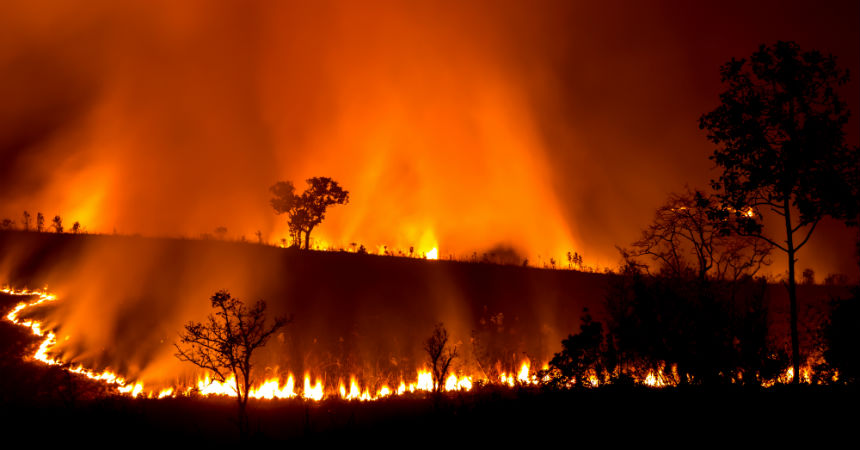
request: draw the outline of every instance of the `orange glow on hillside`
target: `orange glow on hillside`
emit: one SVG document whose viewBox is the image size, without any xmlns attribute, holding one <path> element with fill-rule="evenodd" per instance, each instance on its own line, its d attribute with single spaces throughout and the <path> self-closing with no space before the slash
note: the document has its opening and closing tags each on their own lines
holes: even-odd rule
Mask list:
<svg viewBox="0 0 860 450">
<path fill-rule="evenodd" d="M 501 372 L 497 380 L 473 374 L 450 373 L 444 380 L 434 380 L 431 370 L 419 369 L 413 381 L 401 380 L 395 389 L 384 383 L 373 389 L 374 382 L 362 385 L 355 376 L 350 376 L 349 389 L 341 381 L 334 385 L 326 385 L 321 378 L 305 373 L 301 390 L 297 391 L 294 374 L 288 372 L 284 383 L 279 376 L 270 377 L 254 385 L 249 392 L 249 397 L 256 399 L 284 399 L 301 398 L 308 401 L 320 401 L 327 398 L 367 401 L 377 400 L 391 396 L 433 391 L 440 381 L 442 390 L 447 392 L 472 390 L 476 381 L 480 381 L 483 385 L 495 385 L 508 387 L 538 385 L 541 381 L 533 370 L 531 360 L 523 359 L 516 374 Z M 109 369 L 98 371 L 80 365 L 74 366 L 69 371 L 115 387 L 117 392 L 134 397 L 163 398 L 184 395 L 223 396 L 236 396 L 236 380 L 231 377 L 221 382 L 211 379 L 209 374 L 202 374 L 194 385 L 178 385 L 153 389 L 147 388 L 144 380 L 129 380 Z M 44 329 L 44 325 L 38 321 L 20 319 L 21 314 L 27 309 L 58 300 L 56 296 L 46 291 L 18 290 L 6 287 L 0 290 L 3 294 L 35 298 L 28 302 L 20 302 L 5 316 L 6 320 L 28 329 L 42 341 L 32 356 L 34 360 L 50 365 L 65 365 L 68 363 L 50 354 L 56 343 L 55 333 Z M 664 367 L 630 374 L 635 382 L 656 388 L 679 385 L 680 379 L 675 366 L 664 371 Z M 789 368 L 776 379 L 763 382 L 765 387 L 792 382 L 793 370 Z M 812 360 L 808 360 L 801 369 L 802 380 L 807 383 L 813 382 Z M 586 386 L 598 387 L 603 381 L 591 373 Z M 838 379 L 838 372 L 831 376 L 833 382 Z"/>
</svg>

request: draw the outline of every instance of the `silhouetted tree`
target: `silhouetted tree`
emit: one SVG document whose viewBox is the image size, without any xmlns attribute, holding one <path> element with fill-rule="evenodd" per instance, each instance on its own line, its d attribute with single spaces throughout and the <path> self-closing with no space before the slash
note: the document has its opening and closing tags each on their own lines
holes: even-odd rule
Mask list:
<svg viewBox="0 0 860 450">
<path fill-rule="evenodd" d="M 744 276 L 753 277 L 762 266 L 767 264 L 771 249 L 769 244 L 756 238 L 733 233 L 724 225 L 725 219 L 714 218 L 714 210 L 718 208 L 715 198 L 698 190 L 688 191 L 683 194 L 671 194 L 668 201 L 656 211 L 654 221 L 642 233 L 642 237 L 632 245 L 631 249 L 621 251 L 627 257 L 637 258 L 646 256 L 660 263 L 660 272 L 665 276 L 680 278 L 691 277 L 703 282 L 709 277 L 716 279 L 735 281 Z"/>
<path fill-rule="evenodd" d="M 77 220 L 73 225 L 71 229 L 72 233 L 74 234 L 78 234 L 81 230 L 81 225 Z"/>
<path fill-rule="evenodd" d="M 832 273 L 825 276 L 824 284 L 828 286 L 844 286 L 848 284 L 848 278 L 846 274 L 840 273 Z"/>
<path fill-rule="evenodd" d="M 248 429 L 248 422 L 246 406 L 251 385 L 253 364 L 252 359 L 254 351 L 264 346 L 272 334 L 282 327 L 290 323 L 291 319 L 286 317 L 277 317 L 271 325 L 266 324 L 266 303 L 261 300 L 250 308 L 237 298 L 232 297 L 227 291 L 223 290 L 215 293 L 210 299 L 215 313 L 208 316 L 206 323 L 190 322 L 185 325 L 184 332 L 180 334 L 180 341 L 174 344 L 177 349 L 176 357 L 181 360 L 190 362 L 211 373 L 214 379 L 223 383 L 232 377 L 235 384 L 234 389 L 237 394 L 239 429 L 242 436 L 246 436 Z"/>
<path fill-rule="evenodd" d="M 36 224 L 36 231 L 38 232 L 42 232 L 43 228 L 44 230 L 45 220 L 44 215 L 40 212 L 37 213 Z"/>
<path fill-rule="evenodd" d="M 63 231 L 62 218 L 58 215 L 57 215 L 53 218 L 52 222 L 52 226 L 54 229 L 56 233 L 62 233 Z"/>
<path fill-rule="evenodd" d="M 566 256 L 569 264 L 569 269 L 572 269 L 574 265 L 579 269 L 582 269 L 583 260 L 581 255 L 576 252 L 572 252 L 568 251 Z"/>
<path fill-rule="evenodd" d="M 704 283 L 691 282 L 691 278 L 680 278 L 648 274 L 636 263 L 628 260 L 622 272 L 611 276 L 605 304 L 608 318 L 608 324 L 623 373 L 642 375 L 642 371 L 676 367 L 676 382 L 724 383 L 742 376 L 743 382 L 755 384 L 767 379 L 772 372 L 765 363 L 773 351 L 768 342 L 768 318 L 765 306 L 766 284 L 763 280 L 744 279 L 737 281 L 708 280 Z"/>
<path fill-rule="evenodd" d="M 424 343 L 424 349 L 427 353 L 429 358 L 434 379 L 434 393 L 439 393 L 443 387 L 452 361 L 457 355 L 457 346 L 448 346 L 449 335 L 443 323 L 437 323 L 432 334 Z"/>
<path fill-rule="evenodd" d="M 792 356 L 795 383 L 799 381 L 800 353 L 797 323 L 797 304 L 795 265 L 798 251 L 806 244 L 822 217 L 829 216 L 841 219 L 856 219 L 858 205 L 854 183 L 858 177 L 858 150 L 845 145 L 843 128 L 850 114 L 836 90 L 848 80 L 848 72 L 837 67 L 835 57 L 815 51 L 801 51 L 797 43 L 780 41 L 771 47 L 763 45 L 748 59 L 733 59 L 721 67 L 721 79 L 727 88 L 720 96 L 721 105 L 700 117 L 699 127 L 707 130 L 708 139 L 718 146 L 711 158 L 723 171 L 711 184 L 719 193 L 723 216 L 734 215 L 738 233 L 763 239 L 787 254 Z M 784 224 L 782 244 L 762 231 L 763 214 L 776 214 Z"/>
<path fill-rule="evenodd" d="M 0 223 L 0 229 L 7 230 L 11 230 L 14 226 L 14 222 L 13 220 L 8 218 L 4 218 Z"/>
<path fill-rule="evenodd" d="M 23 210 L 23 223 L 24 229 L 25 231 L 29 231 L 30 226 L 31 218 L 30 214 L 25 210 L 24 212 Z"/>
<path fill-rule="evenodd" d="M 573 384 L 581 387 L 589 383 L 592 377 L 599 382 L 603 381 L 607 372 L 611 373 L 614 369 L 614 348 L 610 339 L 604 340 L 603 329 L 601 323 L 593 321 L 586 307 L 581 318 L 580 332 L 562 341 L 562 351 L 555 354 L 549 363 L 549 367 L 546 372 L 541 374 L 541 379 L 546 379 L 549 384 L 561 387 Z"/>
<path fill-rule="evenodd" d="M 214 229 L 215 234 L 218 239 L 222 240 L 226 237 L 227 231 L 228 231 L 226 227 L 222 226 L 219 226 Z"/>
<path fill-rule="evenodd" d="M 809 268 L 805 268 L 807 269 L 804 269 L 801 276 L 802 282 L 802 284 L 810 285 L 814 285 L 815 283 L 815 275 L 813 269 Z"/>
<path fill-rule="evenodd" d="M 517 336 L 512 332 L 511 327 L 505 324 L 505 318 L 503 312 L 492 313 L 485 304 L 482 316 L 478 319 L 478 325 L 471 333 L 472 354 L 476 362 L 486 378 L 497 380 L 502 372 L 511 372 L 516 370 L 515 366 L 519 361 L 512 359 L 512 352 L 517 349 L 519 344 Z"/>
<path fill-rule="evenodd" d="M 288 213 L 290 231 L 294 243 L 302 247 L 302 233 L 304 233 L 304 248 L 309 250 L 310 235 L 313 229 L 324 220 L 326 211 L 329 206 L 348 203 L 349 197 L 348 191 L 342 189 L 337 182 L 327 177 L 315 177 L 306 180 L 309 186 L 301 195 L 296 195 L 294 185 L 289 181 L 281 181 L 272 186 L 270 190 L 274 196 L 270 201 L 277 214 Z"/>
</svg>

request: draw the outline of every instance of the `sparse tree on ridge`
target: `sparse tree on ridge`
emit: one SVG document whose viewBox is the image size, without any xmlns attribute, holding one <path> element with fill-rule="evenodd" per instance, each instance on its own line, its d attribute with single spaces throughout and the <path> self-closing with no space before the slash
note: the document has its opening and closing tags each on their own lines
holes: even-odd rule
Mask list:
<svg viewBox="0 0 860 450">
<path fill-rule="evenodd" d="M 54 229 L 56 233 L 63 233 L 63 228 L 61 216 L 57 215 L 53 218 L 52 222 L 52 226 Z"/>
<path fill-rule="evenodd" d="M 36 223 L 36 231 L 38 232 L 42 232 L 44 228 L 45 224 L 45 220 L 44 216 L 41 212 L 37 212 Z"/>
<path fill-rule="evenodd" d="M 25 210 L 24 212 L 23 210 L 23 223 L 24 229 L 25 231 L 29 231 L 31 218 L 30 214 Z"/>
<path fill-rule="evenodd" d="M 304 233 L 304 248 L 309 249 L 311 231 L 323 221 L 328 207 L 337 204 L 346 204 L 349 200 L 349 192 L 341 188 L 337 182 L 327 177 L 315 177 L 307 180 L 309 187 L 300 195 L 296 195 L 294 184 L 290 181 L 280 181 L 269 189 L 274 196 L 269 202 L 278 214 L 288 213 L 290 233 L 294 243 L 302 248 L 302 237 Z"/>
<path fill-rule="evenodd" d="M 787 255 L 792 359 L 795 383 L 799 382 L 800 357 L 795 266 L 798 251 L 805 246 L 820 220 L 826 216 L 844 220 L 856 220 L 858 216 L 857 185 L 860 156 L 859 148 L 846 146 L 843 129 L 850 114 L 837 89 L 848 81 L 848 72 L 837 67 L 835 57 L 815 51 L 802 51 L 795 42 L 778 42 L 773 46 L 762 45 L 749 59 L 733 59 L 721 67 L 721 79 L 727 89 L 720 95 L 721 105 L 700 117 L 699 126 L 707 131 L 707 138 L 717 146 L 711 158 L 723 172 L 711 183 L 724 207 L 720 209 L 724 216 L 734 215 L 735 232 L 764 240 Z M 762 221 L 765 215 L 775 215 L 784 225 L 778 237 L 763 230 Z"/>
</svg>

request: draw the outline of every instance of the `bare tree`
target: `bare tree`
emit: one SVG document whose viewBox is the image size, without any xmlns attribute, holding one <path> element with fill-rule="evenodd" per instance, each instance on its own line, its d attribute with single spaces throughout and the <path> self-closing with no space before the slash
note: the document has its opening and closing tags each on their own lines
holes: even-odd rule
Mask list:
<svg viewBox="0 0 860 450">
<path fill-rule="evenodd" d="M 443 386 L 452 361 L 457 355 L 457 346 L 448 346 L 449 335 L 443 323 L 439 322 L 435 327 L 432 335 L 425 341 L 424 348 L 428 355 L 431 363 L 434 380 L 434 393 L 440 393 Z"/>
<path fill-rule="evenodd" d="M 719 210 L 720 206 L 714 197 L 697 190 L 689 191 L 683 194 L 671 194 L 668 201 L 656 211 L 654 221 L 644 230 L 640 239 L 633 243 L 632 249 L 622 251 L 626 255 L 634 258 L 649 257 L 660 264 L 660 269 L 665 275 L 673 277 L 685 277 L 691 274 L 702 282 L 708 277 L 735 282 L 744 275 L 753 276 L 764 265 L 768 264 L 771 246 L 754 238 L 731 233 L 724 220 L 714 217 L 714 211 Z"/>
<path fill-rule="evenodd" d="M 44 228 L 45 222 L 45 220 L 44 216 L 41 212 L 37 212 L 36 223 L 36 231 L 41 233 Z"/>
<path fill-rule="evenodd" d="M 24 229 L 25 231 L 29 231 L 31 218 L 31 216 L 26 210 L 24 211 L 23 212 L 23 223 Z"/>
<path fill-rule="evenodd" d="M 211 298 L 211 304 L 216 313 L 208 315 L 207 323 L 193 322 L 187 323 L 178 343 L 174 344 L 177 349 L 176 357 L 181 360 L 190 362 L 210 372 L 215 380 L 224 383 L 232 377 L 235 383 L 234 389 L 237 395 L 239 428 L 241 437 L 245 437 L 248 430 L 247 403 L 251 383 L 252 365 L 252 356 L 255 350 L 265 345 L 271 335 L 284 326 L 291 322 L 291 318 L 277 317 L 269 327 L 266 323 L 266 303 L 260 299 L 250 310 L 240 299 L 231 296 L 225 289 L 215 293 Z"/>
</svg>

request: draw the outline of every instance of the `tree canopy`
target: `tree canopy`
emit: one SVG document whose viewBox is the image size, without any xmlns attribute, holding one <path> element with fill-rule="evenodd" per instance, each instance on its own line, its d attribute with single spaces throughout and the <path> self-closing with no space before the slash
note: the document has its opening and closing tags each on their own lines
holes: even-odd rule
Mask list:
<svg viewBox="0 0 860 450">
<path fill-rule="evenodd" d="M 180 337 L 180 341 L 175 344 L 178 359 L 192 363 L 210 372 L 215 380 L 223 382 L 233 379 L 238 402 L 239 424 L 240 432 L 244 435 L 247 431 L 247 420 L 246 407 L 251 384 L 252 356 L 257 349 L 265 345 L 271 335 L 292 320 L 286 317 L 278 317 L 268 326 L 266 316 L 266 303 L 260 300 L 250 308 L 237 298 L 233 297 L 224 289 L 215 293 L 210 300 L 215 313 L 208 316 L 206 323 L 189 321 Z"/>
<path fill-rule="evenodd" d="M 274 196 L 269 202 L 278 214 L 288 214 L 288 221 L 291 235 L 294 243 L 300 247 L 302 246 L 302 234 L 304 234 L 304 248 L 308 250 L 310 243 L 310 235 L 313 229 L 323 221 L 328 207 L 337 204 L 346 204 L 349 200 L 349 192 L 345 190 L 335 181 L 327 177 L 314 177 L 307 180 L 308 187 L 301 195 L 297 195 L 295 187 L 291 181 L 280 181 L 271 187 L 270 191 Z"/>
<path fill-rule="evenodd" d="M 735 281 L 744 276 L 754 276 L 763 265 L 769 264 L 770 244 L 756 238 L 731 232 L 726 226 L 726 219 L 715 218 L 713 212 L 719 208 L 717 199 L 711 195 L 695 189 L 680 194 L 672 193 L 664 205 L 657 209 L 654 220 L 642 233 L 641 238 L 632 244 L 632 248 L 621 250 L 625 258 L 649 257 L 660 265 L 660 270 L 664 275 L 680 278 L 689 278 L 688 274 L 702 281 L 708 278 L 730 281 Z"/>
<path fill-rule="evenodd" d="M 802 51 L 796 43 L 781 41 L 772 46 L 763 45 L 748 59 L 732 59 L 720 68 L 721 80 L 727 89 L 720 94 L 720 106 L 700 117 L 699 126 L 707 131 L 707 138 L 717 146 L 711 158 L 723 172 L 711 183 L 721 203 L 719 211 L 725 217 L 733 214 L 737 232 L 765 240 L 788 255 L 788 284 L 791 313 L 792 361 L 795 375 L 799 373 L 799 342 L 797 328 L 795 273 L 796 252 L 806 244 L 821 219 L 826 216 L 844 220 L 855 220 L 858 212 L 857 185 L 860 158 L 858 148 L 846 145 L 843 128 L 849 119 L 850 112 L 838 92 L 840 86 L 848 81 L 848 71 L 837 66 L 835 57 L 816 51 Z M 773 213 L 784 222 L 784 240 L 763 231 L 762 218 Z"/>
</svg>

